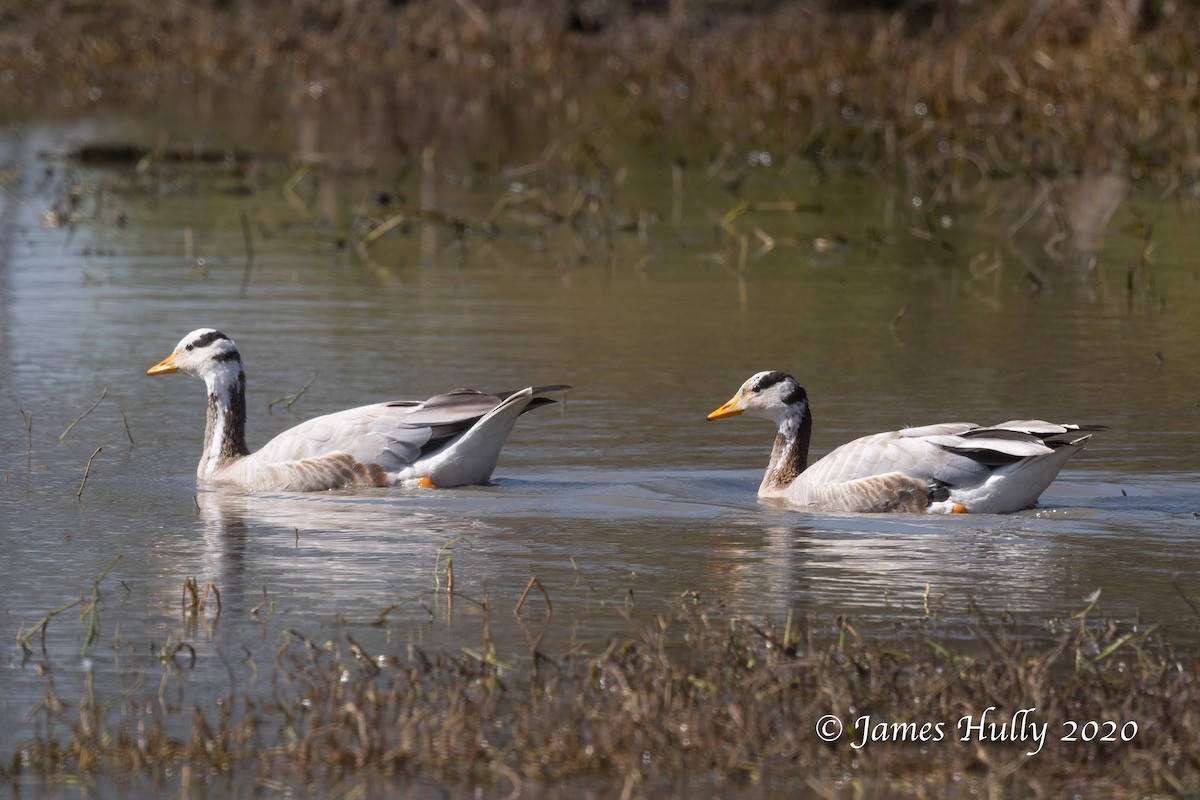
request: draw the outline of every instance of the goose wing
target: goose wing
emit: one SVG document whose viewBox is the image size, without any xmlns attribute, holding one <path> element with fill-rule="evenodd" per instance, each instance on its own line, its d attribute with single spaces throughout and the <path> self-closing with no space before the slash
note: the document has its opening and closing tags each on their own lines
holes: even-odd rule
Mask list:
<svg viewBox="0 0 1200 800">
<path fill-rule="evenodd" d="M 804 473 L 806 481 L 815 484 L 837 484 L 890 475 L 899 475 L 927 483 L 934 480 L 953 485 L 986 479 L 989 469 L 976 459 L 948 446 L 960 443 L 963 434 L 978 428 L 970 423 L 945 423 L 864 436 L 839 447 L 807 468 Z"/>
<path fill-rule="evenodd" d="M 909 510 L 953 496 L 968 498 L 981 510 L 993 503 L 1019 508 L 1032 504 L 1069 457 L 1079 450 L 1089 437 L 1075 435 L 1083 431 L 1104 430 L 1104 426 L 1050 423 L 1039 420 L 1023 420 L 982 427 L 969 423 L 946 423 L 866 436 L 839 447 L 807 469 L 803 475 L 807 498 L 823 506 L 851 510 Z M 1034 463 L 1046 465 L 1044 469 L 1031 467 Z"/>
<path fill-rule="evenodd" d="M 901 473 L 924 481 L 935 480 L 951 486 L 969 484 L 986 478 L 995 468 L 1026 459 L 1049 455 L 1059 448 L 1078 441 L 1078 432 L 1105 430 L 1105 426 L 1051 423 L 1040 420 L 1018 420 L 985 427 L 966 422 L 944 423 L 864 436 L 837 448 L 808 468 L 805 473 L 812 481 L 836 483 L 892 473 Z"/>
<path fill-rule="evenodd" d="M 555 401 L 550 395 L 560 394 L 572 388 L 564 383 L 488 394 L 474 390 L 462 389 L 432 397 L 422 403 L 400 402 L 387 404 L 391 407 L 403 410 L 402 424 L 406 431 L 416 428 L 428 430 L 428 434 L 420 448 L 420 455 L 427 455 L 468 431 L 480 421 L 511 400 L 515 402 L 517 394 L 526 399 L 520 406 L 514 417 Z"/>
<path fill-rule="evenodd" d="M 516 392 L 507 391 L 490 394 L 472 390 L 460 389 L 421 401 L 398 401 L 362 406 L 314 418 L 283 432 L 246 458 L 247 466 L 279 468 L 283 464 L 343 455 L 360 465 L 376 465 L 387 473 L 397 473 L 464 433 Z M 545 395 L 568 390 L 569 386 L 555 385 L 532 388 L 533 398 L 520 413 L 555 401 Z M 325 470 L 341 471 L 347 468 L 338 458 L 321 466 Z"/>
<path fill-rule="evenodd" d="M 395 471 L 409 464 L 417 458 L 432 436 L 432 429 L 426 425 L 407 425 L 403 423 L 411 406 L 382 403 L 349 409 L 311 419 L 281 433 L 248 457 L 259 465 L 276 464 L 320 457 L 335 453 L 344 453 L 361 463 L 377 463 L 387 471 Z"/>
<path fill-rule="evenodd" d="M 1050 455 L 1060 448 L 1081 441 L 1076 433 L 1106 430 L 1107 426 L 1070 423 L 1059 424 L 1038 420 L 1016 420 L 985 427 L 974 427 L 956 434 L 936 434 L 924 437 L 930 442 L 951 452 L 962 454 L 994 468 L 1025 459 Z"/>
</svg>

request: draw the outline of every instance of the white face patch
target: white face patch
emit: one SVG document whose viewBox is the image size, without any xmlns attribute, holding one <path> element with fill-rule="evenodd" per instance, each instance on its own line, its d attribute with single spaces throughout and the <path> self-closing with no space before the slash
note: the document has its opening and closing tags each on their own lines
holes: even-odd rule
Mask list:
<svg viewBox="0 0 1200 800">
<path fill-rule="evenodd" d="M 790 406 L 780 406 L 787 412 L 782 414 L 778 417 L 779 427 L 779 432 L 790 438 L 794 438 L 798 435 L 802 421 L 810 415 L 807 399 L 803 399 Z"/>
<path fill-rule="evenodd" d="M 182 372 L 207 379 L 207 374 L 220 364 L 241 359 L 234 342 L 222 333 L 210 328 L 202 328 L 191 332 L 180 341 L 172 355 L 176 367 Z"/>
<path fill-rule="evenodd" d="M 227 361 L 208 360 L 208 369 L 200 373 L 204 380 L 209 396 L 217 398 L 218 405 L 226 411 L 230 408 L 233 393 L 238 386 L 239 380 L 239 375 L 243 373 L 243 368 L 240 360 L 235 358 Z"/>
<path fill-rule="evenodd" d="M 806 394 L 793 377 L 785 373 L 777 371 L 764 371 L 756 374 L 746 381 L 739 391 L 739 404 L 746 415 L 775 422 L 782 427 L 790 417 L 796 417 L 797 423 L 792 427 L 798 427 L 798 420 L 808 414 Z"/>
</svg>

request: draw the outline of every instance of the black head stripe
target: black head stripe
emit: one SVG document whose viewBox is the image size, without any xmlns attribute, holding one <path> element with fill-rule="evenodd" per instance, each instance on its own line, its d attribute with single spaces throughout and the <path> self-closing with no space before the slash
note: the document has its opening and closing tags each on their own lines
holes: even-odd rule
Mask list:
<svg viewBox="0 0 1200 800">
<path fill-rule="evenodd" d="M 762 391 L 783 381 L 789 378 L 786 373 L 779 371 L 773 371 L 763 374 L 751 389 L 756 392 Z"/>
<path fill-rule="evenodd" d="M 232 349 L 214 355 L 211 360 L 221 363 L 234 360 L 240 360 L 240 355 L 236 349 Z"/>
<path fill-rule="evenodd" d="M 209 331 L 199 336 L 192 344 L 195 347 L 204 347 L 217 340 L 228 340 L 228 337 L 222 333 L 214 330 L 215 331 Z"/>
</svg>

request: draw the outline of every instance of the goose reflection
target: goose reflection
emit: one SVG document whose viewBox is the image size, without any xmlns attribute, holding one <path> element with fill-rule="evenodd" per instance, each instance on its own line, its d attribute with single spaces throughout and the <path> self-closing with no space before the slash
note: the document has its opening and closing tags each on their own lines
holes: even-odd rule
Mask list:
<svg viewBox="0 0 1200 800">
<path fill-rule="evenodd" d="M 202 577 L 196 576 L 201 589 L 209 580 L 220 591 L 224 612 L 244 613 L 261 603 L 264 593 L 306 613 L 320 610 L 339 615 L 353 609 L 384 607 L 400 597 L 417 595 L 434 587 L 434 559 L 447 542 L 480 528 L 478 521 L 452 521 L 441 515 L 411 509 L 395 498 L 366 495 L 267 495 L 206 490 L 195 495 L 198 515 L 203 527 Z"/>
<path fill-rule="evenodd" d="M 787 603 L 775 612 L 804 611 L 849 615 L 858 621 L 891 626 L 932 616 L 959 625 L 972 604 L 997 611 L 1044 613 L 1074 599 L 1068 586 L 1073 547 L 1068 537 L 1055 546 L 1053 528 L 1063 523 L 1033 514 L 991 519 L 987 526 L 956 517 L 917 522 L 887 518 L 864 520 L 850 516 L 821 517 L 806 524 L 764 525 L 763 562 L 728 588 L 741 596 L 757 590 Z M 1086 514 L 1075 512 L 1071 533 L 1087 524 Z"/>
</svg>

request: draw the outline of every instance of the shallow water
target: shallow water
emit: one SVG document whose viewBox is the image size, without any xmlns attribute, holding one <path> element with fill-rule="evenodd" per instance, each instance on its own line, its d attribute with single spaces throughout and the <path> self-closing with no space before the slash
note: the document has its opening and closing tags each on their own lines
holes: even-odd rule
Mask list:
<svg viewBox="0 0 1200 800">
<path fill-rule="evenodd" d="M 255 183 L 225 163 L 84 167 L 61 154 L 111 129 L 67 123 L 26 125 L 0 134 L 5 191 L 0 197 L 0 472 L 0 528 L 6 562 L 0 596 L 4 657 L 0 753 L 33 732 L 21 719 L 46 686 L 38 670 L 56 671 L 67 690 L 78 685 L 87 630 L 73 609 L 48 622 L 45 648 L 26 659 L 14 640 L 47 613 L 100 587 L 99 641 L 89 652 L 103 678 L 116 640 L 145 650 L 183 641 L 196 649 L 199 678 L 224 686 L 226 653 L 245 651 L 268 661 L 287 629 L 326 639 L 350 632 L 366 646 L 478 647 L 479 600 L 487 594 L 500 657 L 520 658 L 534 628 L 546 649 L 600 648 L 629 629 L 625 614 L 653 614 L 682 600 L 718 604 L 730 615 L 847 614 L 862 630 L 888 632 L 920 621 L 951 637 L 967 637 L 969 607 L 1013 614 L 1034 637 L 1047 620 L 1076 614 L 1099 589 L 1098 615 L 1162 625 L 1190 650 L 1200 642 L 1192 601 L 1200 596 L 1200 467 L 1200 286 L 1194 254 L 1200 246 L 1194 198 L 1133 190 L 1101 234 L 1104 246 L 1094 271 L 1053 260 L 1043 234 L 1007 235 L 1036 189 L 999 183 L 929 218 L 867 176 L 822 178 L 802 167 L 748 176 L 734 196 L 691 167 L 677 193 L 668 167 L 623 154 L 628 180 L 601 185 L 606 210 L 559 223 L 546 209 L 571 207 L 571 189 L 545 182 L 540 199 L 500 202 L 512 185 L 448 165 L 401 175 L 313 166 L 290 195 L 281 189 L 295 173 L 282 157 L 263 158 Z M 143 375 L 190 329 L 212 325 L 236 339 L 248 368 L 251 447 L 300 419 L 370 401 L 420 397 L 464 385 L 490 390 L 562 382 L 575 386 L 564 402 L 522 417 L 490 486 L 430 492 L 377 491 L 299 496 L 196 493 L 193 474 L 203 429 L 203 387 L 192 379 Z M 755 420 L 703 421 L 750 373 L 771 367 L 798 373 L 815 405 L 817 454 L 862 433 L 949 419 L 989 422 L 1026 417 L 1110 424 L 1045 494 L 1039 508 L 1008 516 L 919 517 L 803 514 L 762 504 L 754 497 L 773 431 Z M 344 243 L 356 219 L 385 220 L 405 208 L 406 220 L 362 258 Z M 180 610 L 185 578 L 219 589 L 222 612 L 197 619 Z M 821 211 L 752 211 L 730 223 L 746 237 L 746 252 L 720 222 L 741 201 L 810 203 Z M 413 208 L 435 209 L 468 223 L 467 234 Z M 1155 217 L 1153 252 L 1145 259 L 1139 225 Z M 313 381 L 291 410 L 269 404 Z M 552 603 L 534 588 L 519 616 L 511 612 L 533 577 Z M 59 435 L 105 391 L 104 399 L 59 442 Z M 248 268 L 243 216 L 249 224 L 255 262 Z M 443 592 L 452 560 L 457 600 Z M 81 496 L 84 465 L 98 448 Z"/>
</svg>

